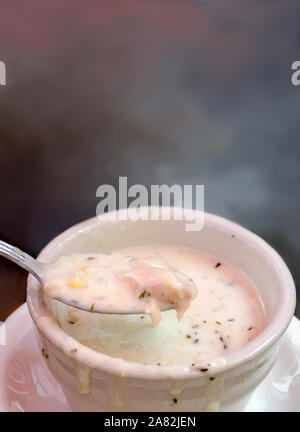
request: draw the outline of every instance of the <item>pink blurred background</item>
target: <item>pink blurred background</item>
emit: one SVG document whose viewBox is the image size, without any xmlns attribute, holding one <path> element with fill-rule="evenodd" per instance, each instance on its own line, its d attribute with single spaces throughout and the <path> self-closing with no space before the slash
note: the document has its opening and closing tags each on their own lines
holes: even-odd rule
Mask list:
<svg viewBox="0 0 300 432">
<path fill-rule="evenodd" d="M 261 235 L 277 249 L 287 261 L 299 287 L 300 273 L 298 264 L 300 257 L 299 211 L 300 165 L 299 126 L 300 88 L 291 85 L 291 63 L 300 58 L 300 4 L 295 0 L 258 1 L 254 0 L 192 1 L 184 0 L 36 1 L 1 1 L 0 26 L 0 59 L 7 64 L 7 86 L 0 86 L 0 191 L 2 202 L 0 217 L 0 237 L 15 244 L 36 255 L 51 238 L 74 223 L 94 215 L 97 203 L 96 188 L 103 183 L 117 185 L 119 176 L 128 176 L 128 184 L 205 184 L 205 210 L 233 219 Z M 26 274 L 7 261 L 0 259 L 0 321 L 25 300 Z"/>
</svg>

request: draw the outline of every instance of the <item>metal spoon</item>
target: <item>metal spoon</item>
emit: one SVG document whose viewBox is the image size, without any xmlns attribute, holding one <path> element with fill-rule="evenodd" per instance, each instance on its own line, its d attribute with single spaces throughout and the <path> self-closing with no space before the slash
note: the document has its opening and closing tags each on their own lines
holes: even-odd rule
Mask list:
<svg viewBox="0 0 300 432">
<path fill-rule="evenodd" d="M 44 286 L 45 278 L 45 274 L 47 269 L 52 264 L 47 264 L 41 263 L 26 253 L 22 251 L 18 248 L 11 245 L 0 240 L 0 255 L 6 258 L 15 263 L 21 267 L 26 270 L 39 280 L 39 282 Z M 121 310 L 109 308 L 109 310 L 101 308 L 98 306 L 91 311 L 105 314 L 141 314 L 146 312 L 143 310 L 134 310 L 126 309 L 128 310 L 120 309 Z M 67 297 L 59 296 L 55 299 L 67 305 L 80 309 L 90 311 L 92 310 L 85 305 L 83 305 Z M 172 305 L 166 305 L 159 310 L 166 311 L 172 309 Z"/>
</svg>

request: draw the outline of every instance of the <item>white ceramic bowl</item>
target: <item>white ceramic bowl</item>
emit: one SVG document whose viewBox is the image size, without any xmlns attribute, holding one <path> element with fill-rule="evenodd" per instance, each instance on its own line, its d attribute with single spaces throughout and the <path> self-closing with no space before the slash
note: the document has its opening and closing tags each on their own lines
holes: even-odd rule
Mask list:
<svg viewBox="0 0 300 432">
<path fill-rule="evenodd" d="M 72 411 L 190 411 L 217 410 L 220 404 L 220 409 L 226 411 L 241 411 L 257 385 L 261 382 L 272 367 L 280 350 L 282 337 L 293 315 L 295 306 L 295 289 L 292 277 L 286 265 L 279 255 L 262 239 L 238 225 L 217 216 L 206 214 L 202 231 L 188 232 L 184 229 L 186 221 L 143 221 L 119 220 L 113 221 L 105 215 L 88 220 L 69 229 L 50 242 L 40 254 L 39 261 L 50 262 L 61 256 L 77 252 L 95 252 L 101 250 L 114 250 L 129 247 L 153 244 L 171 244 L 185 246 L 204 251 L 225 260 L 243 271 L 254 283 L 264 303 L 266 312 L 266 328 L 255 339 L 239 350 L 227 356 L 227 365 L 216 373 L 213 380 L 203 372 L 193 371 L 188 367 L 176 365 L 172 366 L 146 365 L 113 358 L 96 352 L 76 341 L 66 334 L 52 318 L 46 307 L 41 289 L 38 283 L 31 275 L 28 279 L 27 300 L 30 313 L 36 325 L 39 345 L 51 371 L 62 387 Z M 90 393 L 84 384 L 90 378 Z"/>
</svg>

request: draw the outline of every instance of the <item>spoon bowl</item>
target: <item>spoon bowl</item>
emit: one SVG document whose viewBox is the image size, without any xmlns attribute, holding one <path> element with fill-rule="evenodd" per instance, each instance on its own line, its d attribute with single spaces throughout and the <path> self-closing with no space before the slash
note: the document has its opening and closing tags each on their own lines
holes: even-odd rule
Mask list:
<svg viewBox="0 0 300 432">
<path fill-rule="evenodd" d="M 38 261 L 28 254 L 18 248 L 0 240 L 0 255 L 15 263 L 30 273 L 44 286 L 45 282 L 45 275 L 47 271 L 54 264 L 45 264 Z M 91 308 L 84 304 L 82 304 L 77 300 L 71 298 L 66 295 L 59 294 L 54 297 L 57 300 L 69 306 L 86 311 L 104 314 L 142 314 L 146 312 L 144 310 L 140 310 L 136 307 L 119 308 L 115 306 L 106 307 L 101 307 L 99 303 L 95 304 L 95 308 Z M 164 305 L 162 304 L 159 311 L 164 312 L 173 309 L 172 305 L 168 304 Z"/>
</svg>

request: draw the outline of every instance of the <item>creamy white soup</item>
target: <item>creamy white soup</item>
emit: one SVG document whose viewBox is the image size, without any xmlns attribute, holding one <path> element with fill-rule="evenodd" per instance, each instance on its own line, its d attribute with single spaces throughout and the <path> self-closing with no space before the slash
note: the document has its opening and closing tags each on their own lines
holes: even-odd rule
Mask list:
<svg viewBox="0 0 300 432">
<path fill-rule="evenodd" d="M 121 253 L 76 254 L 69 256 L 62 257 L 56 262 L 48 267 L 47 273 L 45 274 L 44 289 L 49 296 L 57 299 L 69 305 L 92 312 L 110 313 L 133 313 L 142 312 L 150 315 L 154 326 L 158 325 L 161 319 L 161 310 L 175 309 L 180 320 L 197 293 L 197 289 L 193 280 L 177 269 L 169 265 L 164 258 L 156 256 L 142 257 L 120 252 Z"/>
<path fill-rule="evenodd" d="M 55 317 L 61 327 L 70 335 L 83 344 L 99 352 L 129 361 L 160 365 L 184 364 L 192 367 L 207 364 L 214 359 L 221 358 L 245 345 L 262 331 L 264 324 L 264 310 L 262 302 L 252 282 L 242 273 L 228 264 L 212 256 L 183 247 L 158 245 L 121 250 L 108 256 L 105 262 L 106 269 L 98 263 L 99 254 L 79 254 L 62 258 L 46 284 L 45 289 L 50 296 L 58 298 L 58 289 L 68 289 L 70 293 L 82 296 L 86 285 L 88 302 L 91 294 L 95 295 L 95 285 L 89 285 L 91 280 L 87 274 L 100 276 L 97 270 L 102 269 L 106 290 L 113 286 L 116 294 L 116 301 L 122 302 L 119 289 L 130 289 L 139 302 L 145 305 L 143 314 L 129 315 L 101 314 L 82 311 L 75 308 L 63 305 L 59 307 Z M 179 321 L 175 309 L 161 313 L 161 321 L 157 320 L 153 322 L 148 313 L 153 315 L 153 298 L 164 303 L 161 293 L 168 297 L 166 302 L 171 302 L 179 314 Z M 117 279 L 110 272 L 110 263 L 115 265 L 115 259 L 121 260 Z M 101 298 L 104 289 L 101 284 Z"/>
</svg>

